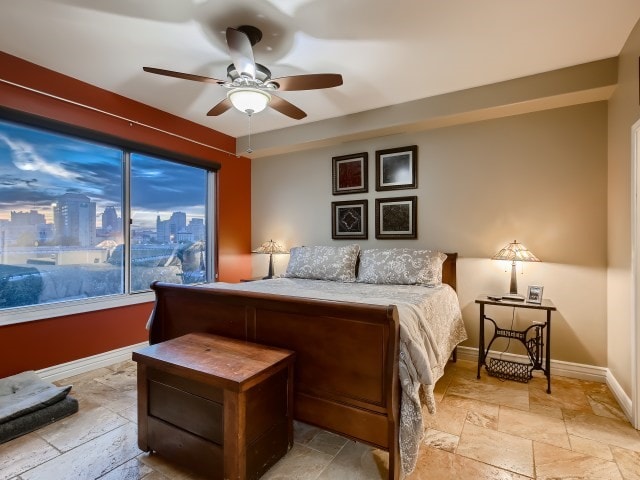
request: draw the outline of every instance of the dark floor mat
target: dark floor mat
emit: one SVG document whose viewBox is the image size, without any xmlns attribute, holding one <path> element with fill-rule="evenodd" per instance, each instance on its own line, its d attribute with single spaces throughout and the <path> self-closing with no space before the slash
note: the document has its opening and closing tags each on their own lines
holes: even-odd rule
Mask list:
<svg viewBox="0 0 640 480">
<path fill-rule="evenodd" d="M 67 395 L 64 399 L 40 409 L 0 424 L 0 443 L 3 443 L 61 419 L 78 411 L 78 401 L 74 398 Z"/>
</svg>

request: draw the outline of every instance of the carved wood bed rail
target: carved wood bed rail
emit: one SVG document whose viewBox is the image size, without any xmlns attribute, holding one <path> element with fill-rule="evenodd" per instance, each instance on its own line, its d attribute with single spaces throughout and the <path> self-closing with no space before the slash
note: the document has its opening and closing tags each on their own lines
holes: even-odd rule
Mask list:
<svg viewBox="0 0 640 480">
<path fill-rule="evenodd" d="M 400 389 L 398 372 L 399 360 L 399 332 L 398 313 L 395 305 L 383 306 L 321 300 L 221 289 L 213 289 L 155 282 L 152 287 L 156 294 L 156 304 L 150 327 L 150 343 L 154 344 L 193 332 L 205 332 L 288 349 L 296 352 L 294 406 L 294 418 L 301 421 L 389 451 L 389 479 L 400 479 L 399 437 Z M 443 266 L 443 281 L 456 288 L 456 254 L 449 254 Z"/>
</svg>

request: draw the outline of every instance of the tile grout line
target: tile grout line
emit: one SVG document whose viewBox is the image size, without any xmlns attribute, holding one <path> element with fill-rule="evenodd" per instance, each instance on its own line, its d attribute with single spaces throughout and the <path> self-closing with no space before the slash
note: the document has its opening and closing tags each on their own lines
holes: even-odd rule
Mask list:
<svg viewBox="0 0 640 480">
<path fill-rule="evenodd" d="M 328 469 L 335 460 L 340 451 L 344 448 L 347 443 L 345 441 L 345 443 L 338 451 L 318 474 L 313 480 L 316 480 L 321 477 L 324 472 Z M 311 449 L 316 451 L 318 451 L 314 449 L 310 447 L 308 447 Z M 322 453 L 324 452 L 319 452 Z"/>
<path fill-rule="evenodd" d="M 20 476 L 42 466 L 59 458 L 63 455 L 69 454 L 74 450 L 82 446 L 95 441 L 101 437 L 105 435 L 114 431 L 119 428 L 124 427 L 129 423 L 134 423 L 129 420 L 123 417 L 121 417 L 125 419 L 126 423 L 115 427 L 109 430 L 103 432 L 99 435 L 83 442 L 66 451 L 62 451 L 56 447 L 44 438 L 39 435 L 37 436 L 54 448 L 60 453 L 58 455 L 30 468 L 19 473 L 19 477 Z M 109 472 L 105 472 L 101 477 L 112 471 L 112 468 Z M 114 469 L 120 466 L 120 465 L 114 468 Z M 130 461 L 131 459 L 126 460 Z"/>
</svg>

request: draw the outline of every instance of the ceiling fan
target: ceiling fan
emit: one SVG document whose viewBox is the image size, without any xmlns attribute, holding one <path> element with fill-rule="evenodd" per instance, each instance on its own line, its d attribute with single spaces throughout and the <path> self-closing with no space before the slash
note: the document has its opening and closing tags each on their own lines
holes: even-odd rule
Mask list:
<svg viewBox="0 0 640 480">
<path fill-rule="evenodd" d="M 271 78 L 270 69 L 254 61 L 253 46 L 261 40 L 262 32 L 256 27 L 244 25 L 236 28 L 226 28 L 226 38 L 230 56 L 233 63 L 227 67 L 227 81 L 209 77 L 149 67 L 142 67 L 145 72 L 195 81 L 217 84 L 229 90 L 226 97 L 212 108 L 206 115 L 211 116 L 218 116 L 233 107 L 250 116 L 261 111 L 268 106 L 285 115 L 298 120 L 307 116 L 305 112 L 286 100 L 273 93 L 279 91 L 294 91 L 330 88 L 342 85 L 343 81 L 341 74 L 308 74 Z"/>
</svg>

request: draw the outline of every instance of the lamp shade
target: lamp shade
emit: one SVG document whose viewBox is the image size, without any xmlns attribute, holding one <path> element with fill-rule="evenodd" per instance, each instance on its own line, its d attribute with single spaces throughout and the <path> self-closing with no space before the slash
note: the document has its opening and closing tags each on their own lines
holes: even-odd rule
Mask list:
<svg viewBox="0 0 640 480">
<path fill-rule="evenodd" d="M 238 88 L 231 90 L 228 94 L 228 98 L 236 109 L 244 113 L 252 114 L 260 112 L 265 109 L 271 99 L 269 94 L 260 90 L 252 88 Z"/>
<path fill-rule="evenodd" d="M 505 260 L 514 262 L 518 261 L 527 262 L 539 262 L 540 260 L 522 244 L 515 240 L 508 244 L 491 258 L 495 260 Z"/>
<path fill-rule="evenodd" d="M 252 249 L 252 253 L 275 254 L 284 254 L 289 252 L 286 249 L 276 242 L 270 240 L 265 242 L 259 247 L 253 250 Z"/>
</svg>

